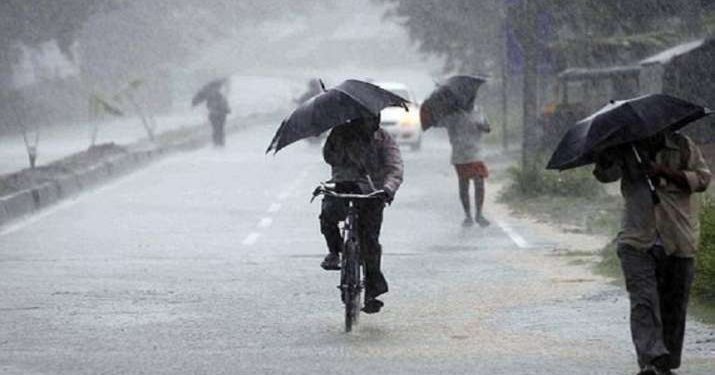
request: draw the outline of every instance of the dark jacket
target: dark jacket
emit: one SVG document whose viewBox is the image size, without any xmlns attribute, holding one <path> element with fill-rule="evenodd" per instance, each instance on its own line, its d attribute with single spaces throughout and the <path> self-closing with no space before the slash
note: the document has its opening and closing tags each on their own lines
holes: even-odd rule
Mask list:
<svg viewBox="0 0 715 375">
<path fill-rule="evenodd" d="M 214 92 L 207 97 L 206 104 L 208 110 L 211 115 L 225 115 L 231 112 L 229 105 L 225 97 L 221 93 L 217 92 Z"/>
<path fill-rule="evenodd" d="M 399 188 L 403 180 L 404 167 L 399 148 L 395 141 L 384 129 L 380 128 L 371 134 L 363 132 L 356 127 L 340 126 L 333 129 L 327 139 L 323 149 L 324 160 L 332 167 L 332 179 L 336 182 L 366 182 L 365 174 L 369 175 L 377 189 L 386 189 L 393 195 Z"/>
</svg>

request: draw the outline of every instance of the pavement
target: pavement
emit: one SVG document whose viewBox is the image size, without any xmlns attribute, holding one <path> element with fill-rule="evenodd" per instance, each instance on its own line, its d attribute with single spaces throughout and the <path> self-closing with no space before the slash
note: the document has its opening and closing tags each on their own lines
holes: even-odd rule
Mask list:
<svg viewBox="0 0 715 375">
<path fill-rule="evenodd" d="M 428 133 L 421 152 L 403 151 L 407 177 L 392 206 L 386 209 L 382 240 L 385 249 L 383 268 L 391 288 L 381 314 L 362 316 L 355 332 L 343 333 L 342 307 L 337 289 L 338 273 L 322 271 L 318 265 L 325 252 L 318 224 L 319 203 L 309 204 L 309 196 L 315 185 L 329 176 L 317 146 L 301 143 L 289 147 L 273 157 L 262 154 L 277 124 L 257 124 L 229 137 L 227 149 L 205 149 L 171 156 L 134 173 L 0 229 L 0 374 L 565 374 L 629 374 L 637 372 L 627 322 L 628 304 L 623 288 L 589 271 L 593 257 L 575 250 L 599 247 L 604 239 L 577 234 L 563 234 L 544 224 L 513 216 L 493 199 L 503 180 L 489 180 L 486 213 L 493 223 L 489 228 L 463 228 L 455 178 L 448 163 L 449 147 L 442 135 Z M 715 329 L 691 320 L 688 329 L 683 368 L 678 374 L 712 374 L 715 367 Z M 506 167 L 509 160 L 495 155 L 489 162 L 495 172 Z"/>
</svg>

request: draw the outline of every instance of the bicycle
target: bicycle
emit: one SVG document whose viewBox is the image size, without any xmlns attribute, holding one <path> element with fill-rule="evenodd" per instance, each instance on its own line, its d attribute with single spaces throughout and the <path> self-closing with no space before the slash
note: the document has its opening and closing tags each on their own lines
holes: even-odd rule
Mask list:
<svg viewBox="0 0 715 375">
<path fill-rule="evenodd" d="M 341 298 L 345 306 L 345 332 L 351 332 L 353 325 L 357 324 L 360 311 L 362 307 L 362 292 L 364 285 L 362 269 L 364 265 L 360 258 L 360 247 L 358 229 L 358 223 L 359 217 L 356 202 L 365 199 L 381 199 L 385 190 L 377 190 L 369 194 L 338 193 L 331 184 L 322 183 L 314 190 L 311 202 L 319 195 L 331 196 L 335 198 L 347 200 L 348 204 L 347 215 L 343 223 L 341 233 L 344 243 L 341 255 L 340 282 Z"/>
</svg>

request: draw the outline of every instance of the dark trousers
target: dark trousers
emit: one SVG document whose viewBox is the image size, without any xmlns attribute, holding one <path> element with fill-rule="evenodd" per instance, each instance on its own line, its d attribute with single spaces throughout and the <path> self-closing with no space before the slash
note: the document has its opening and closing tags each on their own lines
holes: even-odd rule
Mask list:
<svg viewBox="0 0 715 375">
<path fill-rule="evenodd" d="M 377 200 L 365 200 L 357 203 L 358 215 L 358 240 L 360 241 L 361 255 L 365 268 L 366 297 L 370 298 L 375 297 L 388 291 L 387 281 L 381 271 L 381 260 L 382 250 L 379 240 L 379 236 L 383 218 L 384 202 Z M 332 197 L 324 197 L 320 217 L 321 231 L 325 238 L 330 253 L 338 253 L 342 251 L 343 241 L 337 224 L 346 218 L 348 209 L 346 201 Z"/>
<path fill-rule="evenodd" d="M 212 113 L 208 116 L 212 127 L 212 137 L 214 145 L 219 146 L 225 146 L 225 124 L 227 115 L 222 113 Z"/>
<path fill-rule="evenodd" d="M 663 247 L 655 246 L 647 252 L 619 243 L 618 252 L 630 301 L 630 321 L 632 338 L 641 367 L 652 363 L 657 358 L 662 357 L 656 364 L 674 369 L 680 366 L 690 289 L 694 276 L 694 262 L 692 258 L 680 258 L 666 255 Z"/>
</svg>

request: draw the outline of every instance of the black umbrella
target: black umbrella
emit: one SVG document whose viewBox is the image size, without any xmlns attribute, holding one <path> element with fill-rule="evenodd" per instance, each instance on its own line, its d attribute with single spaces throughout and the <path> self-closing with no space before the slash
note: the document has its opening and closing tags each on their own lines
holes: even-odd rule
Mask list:
<svg viewBox="0 0 715 375">
<path fill-rule="evenodd" d="M 427 129 L 434 126 L 439 126 L 440 122 L 446 117 L 456 112 L 467 112 L 472 110 L 478 89 L 487 80 L 482 77 L 463 75 L 458 75 L 449 78 L 437 87 L 422 104 L 420 116 L 423 129 Z"/>
<path fill-rule="evenodd" d="M 339 85 L 313 97 L 299 106 L 292 114 L 281 123 L 266 152 L 274 151 L 275 152 L 292 143 L 305 138 L 318 135 L 331 128 L 359 118 L 378 116 L 382 109 L 393 106 L 402 106 L 407 110 L 408 101 L 390 92 L 370 83 L 356 80 L 347 80 Z"/>
<path fill-rule="evenodd" d="M 212 92 L 219 91 L 224 84 L 228 81 L 226 78 L 220 78 L 211 81 L 206 84 L 196 93 L 192 99 L 192 106 L 195 106 L 207 100 L 207 99 Z"/>
<path fill-rule="evenodd" d="M 597 154 L 607 148 L 630 143 L 650 137 L 666 129 L 676 130 L 713 112 L 709 109 L 678 98 L 663 94 L 652 94 L 631 99 L 620 101 L 613 101 L 588 117 L 580 121 L 568 130 L 558 145 L 547 165 L 547 169 L 565 170 L 593 163 Z"/>
</svg>

